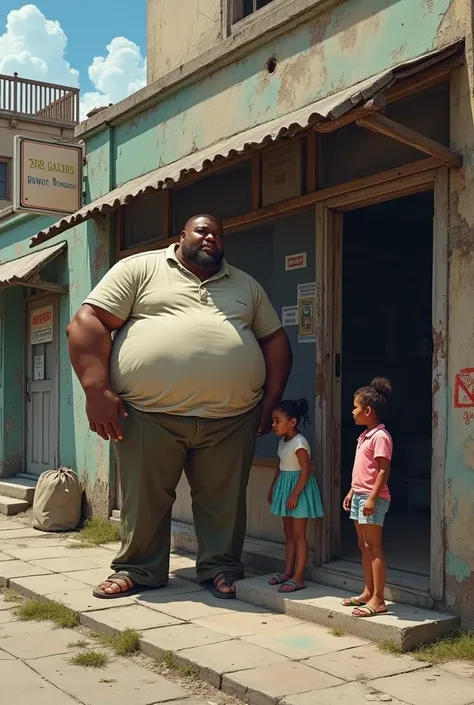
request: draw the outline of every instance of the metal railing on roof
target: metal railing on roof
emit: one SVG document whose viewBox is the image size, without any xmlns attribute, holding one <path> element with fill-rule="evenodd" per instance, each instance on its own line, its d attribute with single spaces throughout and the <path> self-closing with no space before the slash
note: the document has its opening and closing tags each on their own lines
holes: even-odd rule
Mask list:
<svg viewBox="0 0 474 705">
<path fill-rule="evenodd" d="M 0 116 L 3 114 L 71 126 L 79 124 L 79 89 L 71 87 L 23 78 L 22 79 L 15 72 L 12 76 L 0 74 Z"/>
</svg>

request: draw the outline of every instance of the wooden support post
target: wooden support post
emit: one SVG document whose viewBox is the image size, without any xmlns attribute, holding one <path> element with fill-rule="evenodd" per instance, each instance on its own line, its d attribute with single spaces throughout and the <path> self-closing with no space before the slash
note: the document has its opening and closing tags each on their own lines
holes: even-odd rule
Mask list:
<svg viewBox="0 0 474 705">
<path fill-rule="evenodd" d="M 446 165 L 453 168 L 458 168 L 462 166 L 462 156 L 452 151 L 443 145 L 405 126 L 379 114 L 361 118 L 356 121 L 357 125 L 368 129 L 374 132 L 384 135 L 415 148 L 439 160 Z"/>
<path fill-rule="evenodd" d="M 260 208 L 261 198 L 261 154 L 257 151 L 255 151 L 252 156 L 252 210 L 257 210 Z"/>
</svg>

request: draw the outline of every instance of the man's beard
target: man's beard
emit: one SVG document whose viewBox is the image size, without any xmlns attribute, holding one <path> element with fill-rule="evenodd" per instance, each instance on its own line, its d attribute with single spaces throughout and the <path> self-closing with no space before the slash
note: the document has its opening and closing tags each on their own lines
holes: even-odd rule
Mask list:
<svg viewBox="0 0 474 705">
<path fill-rule="evenodd" d="M 218 267 L 221 263 L 224 257 L 224 253 L 220 251 L 216 251 L 212 253 L 203 251 L 203 250 L 195 246 L 185 243 L 181 244 L 181 252 L 184 260 L 203 269 L 212 269 Z"/>
</svg>

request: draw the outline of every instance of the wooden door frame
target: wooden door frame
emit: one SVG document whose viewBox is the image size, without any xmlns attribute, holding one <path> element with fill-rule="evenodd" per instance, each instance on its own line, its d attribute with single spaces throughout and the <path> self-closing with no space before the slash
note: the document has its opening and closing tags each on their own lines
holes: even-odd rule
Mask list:
<svg viewBox="0 0 474 705">
<path fill-rule="evenodd" d="M 331 198 L 316 205 L 316 306 L 317 354 L 316 393 L 317 398 L 316 419 L 316 464 L 320 468 L 321 486 L 326 516 L 321 526 L 317 528 L 315 559 L 316 566 L 326 563 L 338 555 L 340 544 L 341 503 L 340 480 L 340 459 L 341 379 L 336 377 L 337 354 L 341 355 L 342 292 L 341 283 L 342 222 L 343 212 L 426 191 L 434 191 L 432 316 L 433 324 L 432 410 L 433 420 L 431 482 L 431 522 L 430 593 L 436 601 L 444 598 L 445 524 L 444 509 L 447 418 L 448 260 L 449 168 L 439 167 L 426 172 L 401 178 L 386 184 L 377 183 L 375 176 L 373 185 Z"/>
<path fill-rule="evenodd" d="M 60 414 L 59 405 L 60 401 L 59 386 L 60 382 L 59 365 L 59 334 L 60 300 L 59 294 L 50 293 L 43 296 L 36 295 L 26 299 L 25 343 L 24 358 L 24 366 L 25 372 L 23 376 L 24 382 L 23 396 L 24 400 L 24 433 L 23 444 L 24 472 L 28 472 L 28 401 L 27 397 L 28 391 L 28 378 L 31 372 L 30 318 L 30 309 L 35 308 L 40 308 L 51 303 L 53 307 L 53 365 L 55 377 L 55 384 L 53 388 L 53 401 L 56 410 L 55 417 L 52 422 L 53 452 L 53 469 L 59 468 L 59 422 Z"/>
</svg>

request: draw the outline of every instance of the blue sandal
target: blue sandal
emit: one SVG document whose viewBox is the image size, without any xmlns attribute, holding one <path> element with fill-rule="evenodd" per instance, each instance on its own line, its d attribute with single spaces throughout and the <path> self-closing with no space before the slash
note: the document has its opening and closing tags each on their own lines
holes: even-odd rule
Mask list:
<svg viewBox="0 0 474 705">
<path fill-rule="evenodd" d="M 306 585 L 299 585 L 296 581 L 292 580 L 288 580 L 282 583 L 278 589 L 278 592 L 284 594 L 290 594 L 295 592 L 306 588 Z M 288 586 L 292 589 L 282 589 L 286 586 Z"/>
</svg>

